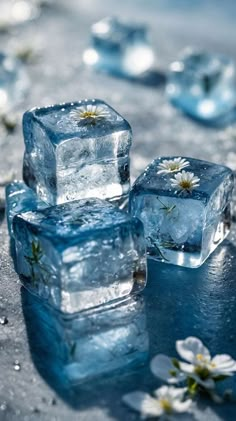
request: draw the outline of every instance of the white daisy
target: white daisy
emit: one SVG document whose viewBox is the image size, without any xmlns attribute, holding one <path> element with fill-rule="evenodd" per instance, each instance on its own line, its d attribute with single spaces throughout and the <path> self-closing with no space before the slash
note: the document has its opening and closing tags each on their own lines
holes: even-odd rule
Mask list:
<svg viewBox="0 0 236 421">
<path fill-rule="evenodd" d="M 87 104 L 89 105 L 82 106 L 75 109 L 70 112 L 70 117 L 78 123 L 83 122 L 86 124 L 94 124 L 97 122 L 96 121 L 108 118 L 110 114 L 109 111 L 102 106 L 101 105 L 97 105 Z"/>
<path fill-rule="evenodd" d="M 146 393 L 139 391 L 134 392 L 128 394 L 123 397 L 123 402 L 125 403 L 133 409 L 140 412 L 143 416 L 150 417 L 159 417 L 171 415 L 175 413 L 180 413 L 189 412 L 191 408 L 192 403 L 191 399 L 184 400 L 184 397 L 187 390 L 186 388 L 179 388 L 164 386 L 162 386 L 154 392 L 155 398 Z"/>
<path fill-rule="evenodd" d="M 215 381 L 223 376 L 224 377 L 232 376 L 236 370 L 236 361 L 230 356 L 226 354 L 217 355 L 212 358 L 209 351 L 197 337 L 189 337 L 184 340 L 176 341 L 176 349 L 179 354 L 187 363 L 183 362 L 179 362 L 179 369 L 184 373 L 195 380 L 199 384 L 208 389 L 212 389 L 215 385 Z"/>
<path fill-rule="evenodd" d="M 200 185 L 199 183 L 200 179 L 191 172 L 190 172 L 183 171 L 178 173 L 174 176 L 175 177 L 170 179 L 171 183 L 171 186 L 179 190 L 184 191 L 190 192 L 194 189 L 198 187 Z"/>
<path fill-rule="evenodd" d="M 189 161 L 188 161 L 185 159 L 180 157 L 168 160 L 164 159 L 158 166 L 159 170 L 157 173 L 158 174 L 165 174 L 178 172 L 187 167 L 190 165 Z"/>
</svg>

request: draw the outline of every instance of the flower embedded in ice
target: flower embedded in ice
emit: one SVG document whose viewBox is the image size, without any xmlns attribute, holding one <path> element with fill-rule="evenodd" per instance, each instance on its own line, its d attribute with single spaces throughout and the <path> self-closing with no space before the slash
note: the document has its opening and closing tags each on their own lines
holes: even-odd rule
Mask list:
<svg viewBox="0 0 236 421">
<path fill-rule="evenodd" d="M 168 416 L 174 414 L 188 412 L 191 410 L 192 403 L 192 399 L 185 399 L 187 388 L 176 388 L 172 386 L 162 386 L 154 392 L 154 397 L 148 394 L 141 391 L 137 391 L 127 394 L 123 398 L 123 402 L 133 409 L 140 412 L 142 416 L 149 417 L 157 417 Z"/>
<path fill-rule="evenodd" d="M 104 120 L 108 118 L 110 114 L 108 110 L 104 107 L 100 105 L 96 105 L 88 104 L 89 105 L 82 106 L 75 109 L 70 112 L 70 117 L 78 123 L 84 122 L 82 123 L 87 124 L 96 124 L 96 121 L 103 120 Z"/>
<path fill-rule="evenodd" d="M 190 172 L 183 171 L 178 173 L 174 176 L 175 177 L 170 179 L 171 183 L 171 186 L 181 191 L 191 192 L 191 191 L 199 186 L 200 179 L 191 172 Z"/>
<path fill-rule="evenodd" d="M 177 158 L 166 160 L 165 158 L 158 166 L 158 170 L 157 174 L 166 174 L 178 172 L 187 167 L 190 165 L 189 161 L 186 160 L 186 159 L 179 157 Z"/>
<path fill-rule="evenodd" d="M 226 354 L 217 355 L 212 358 L 209 351 L 197 337 L 189 337 L 184 340 L 180 340 L 176 341 L 176 349 L 179 354 L 187 363 L 183 362 L 179 362 L 179 369 L 189 377 L 196 381 L 196 383 L 208 389 L 212 389 L 215 385 L 215 381 L 221 380 L 232 375 L 236 372 L 236 361 L 230 356 Z"/>
</svg>

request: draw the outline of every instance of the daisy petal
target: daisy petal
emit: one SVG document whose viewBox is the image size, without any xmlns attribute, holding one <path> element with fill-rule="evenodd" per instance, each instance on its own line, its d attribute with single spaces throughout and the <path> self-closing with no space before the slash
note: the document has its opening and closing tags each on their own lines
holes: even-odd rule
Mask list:
<svg viewBox="0 0 236 421">
<path fill-rule="evenodd" d="M 188 399 L 182 402 L 178 401 L 177 401 L 173 403 L 173 407 L 174 411 L 179 413 L 188 412 L 191 408 L 193 403 L 191 399 Z"/>
<path fill-rule="evenodd" d="M 133 409 L 147 416 L 160 416 L 163 412 L 162 408 L 161 408 L 156 399 L 152 398 L 151 396 L 146 393 L 139 391 L 137 391 L 124 395 L 122 399 L 124 403 L 131 407 Z"/>
<path fill-rule="evenodd" d="M 181 382 L 179 381 L 184 380 L 185 376 L 180 373 L 179 374 L 179 370 L 175 368 L 171 360 L 168 356 L 161 354 L 159 354 L 152 359 L 150 366 L 152 373 L 157 377 L 169 383 L 175 384 Z"/>
<path fill-rule="evenodd" d="M 210 359 L 210 354 L 208 350 L 198 338 L 194 337 L 189 337 L 184 340 L 180 340 L 176 341 L 176 347 L 177 351 L 181 357 L 187 361 L 192 363 L 196 361 L 197 354 L 198 355 L 202 355 L 206 360 Z"/>
</svg>

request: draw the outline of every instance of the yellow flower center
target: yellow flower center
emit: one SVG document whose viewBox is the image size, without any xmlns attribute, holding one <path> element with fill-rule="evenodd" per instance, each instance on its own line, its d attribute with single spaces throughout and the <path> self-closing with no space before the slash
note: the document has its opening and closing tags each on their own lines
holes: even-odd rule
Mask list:
<svg viewBox="0 0 236 421">
<path fill-rule="evenodd" d="M 98 117 L 99 114 L 95 111 L 83 111 L 80 115 L 81 118 L 94 118 Z"/>
<path fill-rule="evenodd" d="M 203 355 L 201 354 L 197 354 L 196 356 L 197 360 L 203 362 L 205 359 Z"/>
<path fill-rule="evenodd" d="M 168 399 L 162 398 L 164 399 L 160 399 L 160 405 L 163 410 L 168 413 L 171 413 L 172 411 L 172 406 Z"/>
<path fill-rule="evenodd" d="M 192 186 L 192 185 L 191 181 L 187 180 L 181 180 L 179 184 L 182 189 L 186 189 L 187 190 L 191 188 Z M 200 355 L 202 354 L 197 354 Z"/>
<path fill-rule="evenodd" d="M 171 163 L 173 164 L 169 164 L 169 170 L 171 171 L 175 171 L 180 169 L 180 164 L 176 163 Z"/>
</svg>

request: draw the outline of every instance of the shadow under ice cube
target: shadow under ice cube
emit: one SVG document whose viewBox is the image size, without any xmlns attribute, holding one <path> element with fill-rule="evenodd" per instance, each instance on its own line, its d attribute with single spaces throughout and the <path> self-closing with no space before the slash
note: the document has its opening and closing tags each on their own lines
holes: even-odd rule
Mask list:
<svg viewBox="0 0 236 421">
<path fill-rule="evenodd" d="M 23 121 L 23 128 L 25 144 L 25 150 L 23 170 L 24 182 L 35 191 L 42 200 L 52 205 L 89 197 L 95 197 L 116 201 L 120 204 L 126 199 L 130 187 L 129 154 L 132 137 L 131 127 L 128 122 L 124 119 L 113 109 L 101 100 L 86 100 L 77 102 L 32 109 L 24 114 Z"/>
<path fill-rule="evenodd" d="M 142 224 L 138 219 L 133 219 L 127 214 L 108 202 L 97 199 L 85 199 L 39 210 L 35 210 L 19 214 L 13 218 L 13 225 L 16 254 L 16 270 L 22 277 L 24 285 L 32 292 L 48 300 L 51 305 L 65 313 L 73 313 L 97 306 L 127 296 L 131 293 L 135 293 L 144 288 L 146 281 L 146 270 L 145 243 Z"/>
<path fill-rule="evenodd" d="M 82 313 L 71 318 L 63 319 L 56 316 L 55 321 L 61 342 L 59 346 L 63 349 L 64 361 L 64 372 L 67 379 L 72 383 L 79 383 L 108 373 L 126 370 L 131 370 L 146 363 L 148 357 L 149 345 L 149 341 L 146 323 L 145 302 L 142 298 L 138 297 L 131 297 L 123 301 L 113 304 L 102 306 L 100 310 L 94 311 L 89 310 Z"/>
<path fill-rule="evenodd" d="M 232 60 L 222 55 L 213 54 L 195 51 L 184 54 L 178 61 L 173 62 L 170 67 L 167 86 L 167 93 L 173 104 L 180 108 L 185 112 L 195 118 L 207 121 L 213 121 L 225 116 L 231 112 L 236 104 L 235 67 Z"/>
<path fill-rule="evenodd" d="M 149 42 L 147 34 L 147 28 L 142 25 L 137 25 L 125 23 L 113 17 L 108 17 L 98 22 L 92 26 L 91 35 L 91 48 L 85 51 L 84 56 L 85 63 L 92 66 L 96 69 L 106 71 L 118 75 L 131 77 L 135 77 L 150 69 L 154 60 L 154 55 Z"/>
<path fill-rule="evenodd" d="M 130 196 L 130 211 L 133 216 L 137 217 L 143 222 L 147 244 L 147 250 L 150 257 L 165 262 L 193 268 L 200 266 L 229 233 L 231 221 L 231 204 L 233 185 L 233 172 L 227 167 L 196 159 L 176 157 L 163 157 L 154 160 L 138 178 L 134 184 Z"/>
</svg>

